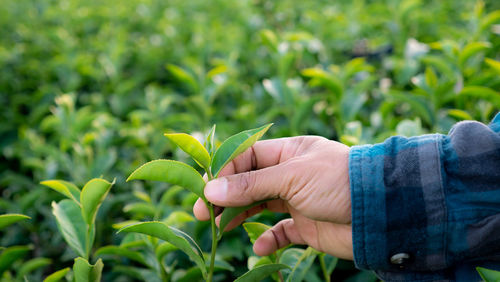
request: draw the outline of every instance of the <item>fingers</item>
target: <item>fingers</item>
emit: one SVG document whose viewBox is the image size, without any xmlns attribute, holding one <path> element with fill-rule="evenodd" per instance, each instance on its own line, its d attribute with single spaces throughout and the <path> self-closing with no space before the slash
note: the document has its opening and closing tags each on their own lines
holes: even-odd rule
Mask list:
<svg viewBox="0 0 500 282">
<path fill-rule="evenodd" d="M 205 221 L 210 219 L 210 214 L 208 209 L 203 200 L 199 198 L 195 203 L 193 207 L 193 213 L 198 220 L 200 220 Z M 223 210 L 223 208 L 218 206 L 214 206 L 214 212 L 215 216 L 218 216 Z"/>
<path fill-rule="evenodd" d="M 255 253 L 259 256 L 264 256 L 269 255 L 273 253 L 277 250 L 287 246 L 290 244 L 306 244 L 306 242 L 301 236 L 293 220 L 294 219 L 286 219 L 279 222 L 274 226 L 270 229 L 266 231 L 258 238 L 254 244 L 253 249 Z"/>
<path fill-rule="evenodd" d="M 275 166 L 253 171 L 241 173 L 215 179 L 207 183 L 204 192 L 207 200 L 219 206 L 229 207 L 244 206 L 260 200 L 281 198 L 285 200 L 291 185 L 297 183 L 293 181 L 296 171 L 290 168 L 288 164 L 284 163 Z"/>
</svg>

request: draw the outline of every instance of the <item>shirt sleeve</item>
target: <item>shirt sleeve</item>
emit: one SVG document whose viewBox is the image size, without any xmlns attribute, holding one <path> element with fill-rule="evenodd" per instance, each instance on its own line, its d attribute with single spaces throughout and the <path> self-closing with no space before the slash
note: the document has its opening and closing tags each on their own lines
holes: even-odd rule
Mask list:
<svg viewBox="0 0 500 282">
<path fill-rule="evenodd" d="M 355 146 L 350 149 L 349 168 L 351 190 L 354 257 L 356 267 L 375 271 L 384 281 L 417 281 L 456 280 L 460 266 L 471 265 L 471 273 L 476 271 L 472 266 L 478 266 L 485 262 L 500 262 L 500 112 L 488 127 L 480 122 L 467 121 L 456 124 L 447 135 L 435 134 L 406 138 L 398 136 L 387 139 L 383 144 Z"/>
</svg>

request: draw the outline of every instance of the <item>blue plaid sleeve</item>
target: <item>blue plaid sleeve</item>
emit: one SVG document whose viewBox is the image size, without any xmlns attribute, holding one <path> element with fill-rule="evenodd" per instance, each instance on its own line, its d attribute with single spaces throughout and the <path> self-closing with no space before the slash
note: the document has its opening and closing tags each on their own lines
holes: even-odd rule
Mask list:
<svg viewBox="0 0 500 282">
<path fill-rule="evenodd" d="M 476 265 L 500 270 L 500 112 L 488 126 L 478 122 L 467 121 L 456 124 L 448 135 L 434 134 L 408 138 L 398 136 L 387 139 L 383 144 L 355 146 L 350 149 L 349 170 L 351 187 L 353 243 L 355 264 L 359 268 L 374 270 L 383 280 L 392 281 L 480 280 L 475 271 Z"/>
</svg>

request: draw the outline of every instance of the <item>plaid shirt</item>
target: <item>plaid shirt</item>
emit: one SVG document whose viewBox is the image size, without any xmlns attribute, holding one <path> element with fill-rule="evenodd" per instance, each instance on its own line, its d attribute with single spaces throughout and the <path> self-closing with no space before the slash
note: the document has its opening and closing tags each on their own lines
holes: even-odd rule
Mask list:
<svg viewBox="0 0 500 282">
<path fill-rule="evenodd" d="M 389 281 L 470 281 L 481 280 L 474 268 L 480 266 L 500 270 L 500 112 L 488 127 L 480 122 L 467 121 L 456 124 L 447 135 L 435 134 L 406 138 L 398 136 L 387 139 L 384 143 L 351 147 L 349 169 L 351 186 L 354 257 L 357 267 L 376 271 L 381 279 Z"/>
</svg>

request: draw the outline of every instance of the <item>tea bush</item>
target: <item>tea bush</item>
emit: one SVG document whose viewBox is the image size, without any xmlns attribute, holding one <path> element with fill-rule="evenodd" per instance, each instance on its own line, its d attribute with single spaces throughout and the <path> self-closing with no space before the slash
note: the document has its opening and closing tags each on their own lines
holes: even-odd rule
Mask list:
<svg viewBox="0 0 500 282">
<path fill-rule="evenodd" d="M 205 257 L 212 246 L 210 223 L 194 221 L 191 211 L 196 195 L 177 186 L 158 182 L 124 181 L 142 163 L 161 158 L 175 159 L 197 168 L 196 163 L 162 133 L 186 132 L 201 141 L 217 123 L 216 147 L 228 137 L 240 131 L 274 122 L 265 138 L 307 134 L 321 135 L 350 145 L 379 142 L 394 134 L 410 136 L 431 132 L 446 133 L 455 122 L 466 119 L 488 122 L 500 108 L 500 3 L 496 1 L 442 0 L 327 1 L 267 0 L 223 1 L 138 0 L 130 2 L 89 0 L 3 1 L 0 7 L 0 174 L 0 214 L 25 214 L 27 218 L 0 230 L 0 280 L 55 281 L 75 277 L 75 258 L 81 255 L 78 266 L 88 278 L 98 261 L 103 261 L 102 281 L 151 280 L 191 281 L 202 278 L 200 271 L 177 247 L 141 234 L 116 232 L 131 222 L 162 221 L 192 236 Z M 256 257 L 251 250 L 252 224 L 226 233 L 216 249 L 214 281 L 231 280 L 269 260 L 293 267 L 269 279 L 307 278 L 312 281 L 349 279 L 363 281 L 376 280 L 370 272 L 357 272 L 351 263 L 295 246 L 286 250 L 286 259 Z M 115 179 L 114 185 L 96 214 L 92 244 L 81 254 L 58 229 L 61 220 L 54 216 L 52 202 L 82 209 L 81 199 L 40 185 L 43 180 L 59 179 L 81 188 L 93 178 Z M 271 225 L 283 216 L 265 212 L 252 218 L 254 222 Z"/>
</svg>

